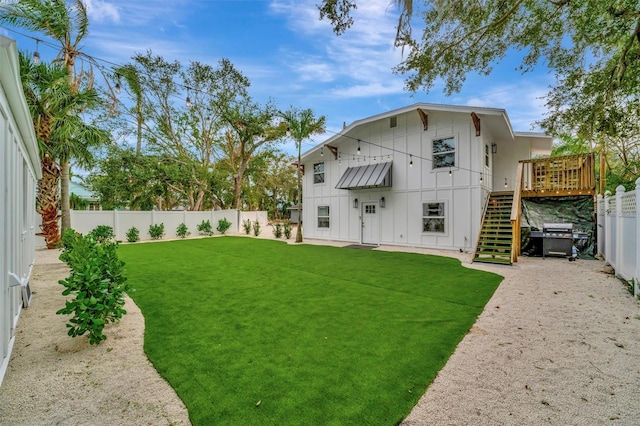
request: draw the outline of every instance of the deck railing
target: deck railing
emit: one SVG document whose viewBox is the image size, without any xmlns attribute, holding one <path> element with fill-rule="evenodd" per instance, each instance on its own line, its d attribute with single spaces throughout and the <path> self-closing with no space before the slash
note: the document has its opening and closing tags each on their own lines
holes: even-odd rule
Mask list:
<svg viewBox="0 0 640 426">
<path fill-rule="evenodd" d="M 525 160 L 520 162 L 524 168 L 521 188 L 523 197 L 533 197 L 567 195 L 582 195 L 595 194 L 595 162 L 593 153 Z"/>
</svg>

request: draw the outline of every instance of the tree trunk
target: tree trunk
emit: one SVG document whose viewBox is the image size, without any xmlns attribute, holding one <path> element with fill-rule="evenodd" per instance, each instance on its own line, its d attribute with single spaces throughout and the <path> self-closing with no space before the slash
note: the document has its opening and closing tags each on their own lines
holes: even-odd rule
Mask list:
<svg viewBox="0 0 640 426">
<path fill-rule="evenodd" d="M 301 163 L 301 141 L 298 141 L 298 149 L 297 172 L 298 200 L 298 220 L 295 243 L 303 243 L 302 228 L 302 186 Z"/>
<path fill-rule="evenodd" d="M 52 249 L 56 248 L 60 241 L 60 237 L 58 223 L 58 207 L 59 203 L 58 190 L 58 186 L 61 172 L 59 166 L 53 162 L 49 156 L 46 154 L 42 160 L 42 173 L 43 177 L 38 181 L 37 202 L 37 206 L 36 210 L 42 217 L 41 231 L 48 249 Z"/>
<path fill-rule="evenodd" d="M 63 161 L 62 164 L 60 187 L 61 198 L 60 202 L 61 208 L 61 230 L 63 233 L 65 229 L 71 228 L 70 213 L 70 191 L 69 187 L 70 181 L 70 161 Z"/>
</svg>

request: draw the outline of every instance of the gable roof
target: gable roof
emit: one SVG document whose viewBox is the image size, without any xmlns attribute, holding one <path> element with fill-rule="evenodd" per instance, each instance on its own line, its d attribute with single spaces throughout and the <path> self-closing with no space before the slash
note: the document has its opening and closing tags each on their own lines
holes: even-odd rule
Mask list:
<svg viewBox="0 0 640 426">
<path fill-rule="evenodd" d="M 546 146 L 550 152 L 552 138 L 542 133 L 526 132 L 515 132 L 512 127 L 510 120 L 505 109 L 467 106 L 437 104 L 425 103 L 417 103 L 403 107 L 388 111 L 355 121 L 338 133 L 307 151 L 302 156 L 303 158 L 313 153 L 325 145 L 329 145 L 343 137 L 347 136 L 358 127 L 383 119 L 420 110 L 428 115 L 429 112 L 448 112 L 472 114 L 476 114 L 481 120 L 483 128 L 491 128 L 491 132 L 500 139 L 515 140 L 522 136 L 532 138 L 540 138 L 538 142 L 538 150 L 542 151 Z"/>
</svg>

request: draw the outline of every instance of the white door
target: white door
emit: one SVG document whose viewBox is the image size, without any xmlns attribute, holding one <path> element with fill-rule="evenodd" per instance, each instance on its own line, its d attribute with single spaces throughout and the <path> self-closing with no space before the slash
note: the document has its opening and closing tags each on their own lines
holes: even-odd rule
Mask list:
<svg viewBox="0 0 640 426">
<path fill-rule="evenodd" d="M 378 203 L 363 203 L 362 236 L 362 244 L 379 244 L 380 238 L 380 231 L 378 215 Z"/>
</svg>

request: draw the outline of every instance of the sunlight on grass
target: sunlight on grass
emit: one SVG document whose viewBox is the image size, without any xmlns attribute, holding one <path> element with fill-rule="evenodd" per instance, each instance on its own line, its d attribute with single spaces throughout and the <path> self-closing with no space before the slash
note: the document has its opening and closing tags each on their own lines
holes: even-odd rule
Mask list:
<svg viewBox="0 0 640 426">
<path fill-rule="evenodd" d="M 126 263 L 126 273 L 135 291 L 132 296 L 146 317 L 145 350 L 158 371 L 170 382 L 187 406 L 193 425 L 230 424 L 370 424 L 393 425 L 406 416 L 476 319 L 503 278 L 495 274 L 466 269 L 457 260 L 443 257 L 307 245 L 288 245 L 282 242 L 238 237 L 215 238 L 120 246 L 120 256 Z"/>
</svg>

